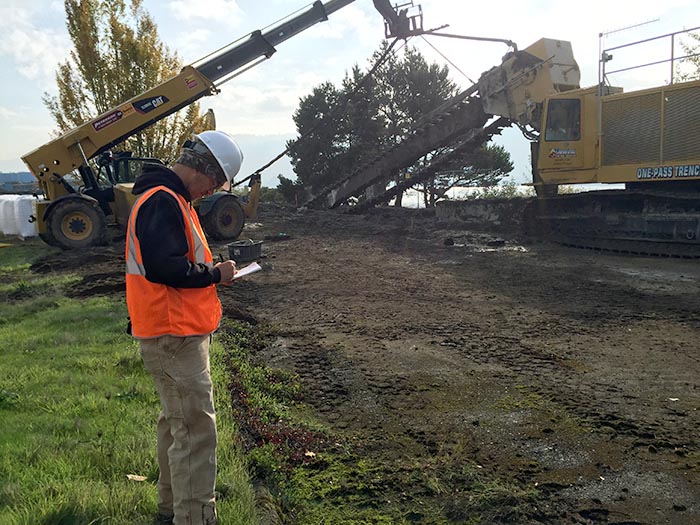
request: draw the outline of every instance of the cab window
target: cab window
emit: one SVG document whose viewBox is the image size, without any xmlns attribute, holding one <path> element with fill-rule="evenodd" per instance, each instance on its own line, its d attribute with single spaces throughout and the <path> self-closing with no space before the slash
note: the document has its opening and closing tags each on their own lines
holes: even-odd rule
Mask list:
<svg viewBox="0 0 700 525">
<path fill-rule="evenodd" d="M 549 101 L 547 114 L 547 118 L 545 136 L 545 141 L 576 141 L 580 139 L 580 116 L 581 108 L 579 99 L 555 99 Z"/>
</svg>

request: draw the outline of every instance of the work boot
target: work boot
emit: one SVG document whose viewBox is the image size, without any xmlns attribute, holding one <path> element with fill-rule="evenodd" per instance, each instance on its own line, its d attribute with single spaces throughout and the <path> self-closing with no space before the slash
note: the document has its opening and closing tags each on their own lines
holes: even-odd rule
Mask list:
<svg viewBox="0 0 700 525">
<path fill-rule="evenodd" d="M 154 525 L 173 525 L 173 521 L 174 517 L 173 515 L 166 515 L 159 513 L 158 513 L 154 521 Z"/>
<path fill-rule="evenodd" d="M 217 525 L 218 521 L 217 516 L 215 505 L 206 505 L 202 507 L 203 525 Z"/>
</svg>

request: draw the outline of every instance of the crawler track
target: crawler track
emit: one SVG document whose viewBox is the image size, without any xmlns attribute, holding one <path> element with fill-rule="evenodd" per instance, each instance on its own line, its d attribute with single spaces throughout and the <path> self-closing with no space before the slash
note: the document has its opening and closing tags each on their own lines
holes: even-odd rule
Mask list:
<svg viewBox="0 0 700 525">
<path fill-rule="evenodd" d="M 625 191 L 601 191 L 539 199 L 532 202 L 525 211 L 525 227 L 528 232 L 542 238 L 575 247 L 640 255 L 686 258 L 700 258 L 700 197 L 693 195 L 664 194 L 655 192 Z"/>
</svg>

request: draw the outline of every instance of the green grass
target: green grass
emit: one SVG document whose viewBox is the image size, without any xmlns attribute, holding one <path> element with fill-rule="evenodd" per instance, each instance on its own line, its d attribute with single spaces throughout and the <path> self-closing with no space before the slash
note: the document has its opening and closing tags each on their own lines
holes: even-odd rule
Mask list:
<svg viewBox="0 0 700 525">
<path fill-rule="evenodd" d="M 151 380 L 142 365 L 136 342 L 124 332 L 127 314 L 123 299 L 117 296 L 78 300 L 66 298 L 62 292 L 80 275 L 33 274 L 29 269 L 31 262 L 48 251 L 46 246 L 37 241 L 0 249 L 0 452 L 0 524 L 36 524 L 59 525 L 100 523 L 119 524 L 151 524 L 156 508 L 155 422 L 159 411 L 159 402 Z M 218 508 L 222 524 L 249 524 L 255 522 L 254 500 L 245 464 L 238 446 L 222 362 L 223 347 L 216 342 L 212 349 L 212 367 L 216 393 L 219 439 Z M 147 481 L 131 481 L 129 475 L 145 476 Z"/>
</svg>

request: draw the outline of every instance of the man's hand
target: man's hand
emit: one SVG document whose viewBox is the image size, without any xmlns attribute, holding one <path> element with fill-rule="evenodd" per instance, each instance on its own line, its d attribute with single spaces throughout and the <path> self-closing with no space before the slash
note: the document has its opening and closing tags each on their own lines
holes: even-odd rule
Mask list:
<svg viewBox="0 0 700 525">
<path fill-rule="evenodd" d="M 215 265 L 215 268 L 219 268 L 221 277 L 220 284 L 229 284 L 232 282 L 236 272 L 236 266 L 234 260 L 226 260 Z"/>
</svg>

